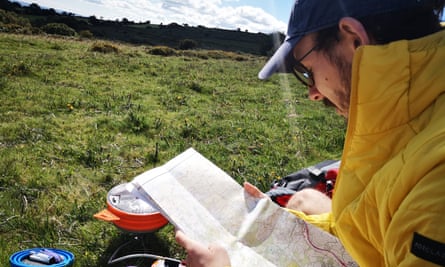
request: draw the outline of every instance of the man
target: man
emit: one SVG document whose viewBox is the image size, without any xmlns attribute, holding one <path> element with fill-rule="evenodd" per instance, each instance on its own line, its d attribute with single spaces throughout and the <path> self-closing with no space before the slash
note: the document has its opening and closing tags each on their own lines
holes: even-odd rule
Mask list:
<svg viewBox="0 0 445 267">
<path fill-rule="evenodd" d="M 332 202 L 332 212 L 317 217 L 296 211 L 296 215 L 320 227 L 336 235 L 360 266 L 426 266 L 445 265 L 445 138 L 445 32 L 441 28 L 438 18 L 445 5 L 445 0 L 297 0 L 292 12 L 285 41 L 259 73 L 260 79 L 265 79 L 277 72 L 293 72 L 298 79 L 308 87 L 310 99 L 324 102 L 349 120 L 340 169 Z M 230 263 L 225 251 L 213 245 L 209 249 L 188 239 L 183 233 L 177 232 L 177 240 L 188 252 L 188 260 L 196 267 L 203 258 L 207 264 L 201 266 L 224 266 Z"/>
</svg>

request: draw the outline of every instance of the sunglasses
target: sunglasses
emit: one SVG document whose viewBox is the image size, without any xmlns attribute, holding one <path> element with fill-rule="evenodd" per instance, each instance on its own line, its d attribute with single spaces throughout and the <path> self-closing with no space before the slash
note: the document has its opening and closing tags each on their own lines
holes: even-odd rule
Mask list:
<svg viewBox="0 0 445 267">
<path fill-rule="evenodd" d="M 303 85 L 310 87 L 315 85 L 315 81 L 314 80 L 312 71 L 311 71 L 302 64 L 301 61 L 305 58 L 312 52 L 316 49 L 317 46 L 315 46 L 311 49 L 298 60 L 295 63 L 295 64 L 292 69 L 295 76 Z"/>
</svg>

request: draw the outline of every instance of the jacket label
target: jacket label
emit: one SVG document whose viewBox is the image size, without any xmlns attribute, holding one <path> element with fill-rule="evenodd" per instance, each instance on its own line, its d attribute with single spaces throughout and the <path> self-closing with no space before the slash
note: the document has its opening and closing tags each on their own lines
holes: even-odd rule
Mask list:
<svg viewBox="0 0 445 267">
<path fill-rule="evenodd" d="M 445 244 L 431 239 L 420 234 L 415 232 L 413 238 L 411 249 L 411 253 L 418 257 L 430 262 L 443 266 L 445 266 Z"/>
</svg>

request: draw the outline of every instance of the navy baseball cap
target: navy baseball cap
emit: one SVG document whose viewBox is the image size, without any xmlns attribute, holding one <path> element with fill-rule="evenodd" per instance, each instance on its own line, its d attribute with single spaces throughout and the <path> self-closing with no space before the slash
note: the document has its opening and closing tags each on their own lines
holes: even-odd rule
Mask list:
<svg viewBox="0 0 445 267">
<path fill-rule="evenodd" d="M 435 0 L 296 0 L 291 13 L 285 40 L 261 70 L 257 76 L 261 79 L 267 79 L 273 74 L 279 72 L 291 72 L 294 60 L 292 50 L 302 37 L 308 34 L 337 25 L 342 17 L 351 17 L 358 18 L 400 10 L 408 8 L 427 6 L 434 6 Z"/>
</svg>

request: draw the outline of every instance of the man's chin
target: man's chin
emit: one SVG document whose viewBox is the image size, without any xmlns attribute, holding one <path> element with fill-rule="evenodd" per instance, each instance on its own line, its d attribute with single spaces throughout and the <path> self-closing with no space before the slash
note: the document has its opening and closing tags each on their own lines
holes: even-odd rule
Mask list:
<svg viewBox="0 0 445 267">
<path fill-rule="evenodd" d="M 336 113 L 341 116 L 345 118 L 346 120 L 348 119 L 348 115 L 349 115 L 347 111 L 343 111 L 337 108 L 335 108 Z"/>
<path fill-rule="evenodd" d="M 326 98 L 322 100 L 325 106 L 331 108 L 335 109 L 335 112 L 339 115 L 345 117 L 347 120 L 348 116 L 348 109 L 344 110 L 345 109 L 341 109 L 334 104 Z"/>
</svg>

